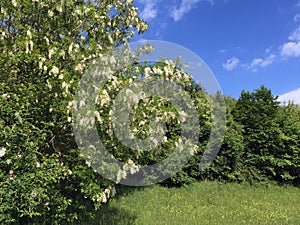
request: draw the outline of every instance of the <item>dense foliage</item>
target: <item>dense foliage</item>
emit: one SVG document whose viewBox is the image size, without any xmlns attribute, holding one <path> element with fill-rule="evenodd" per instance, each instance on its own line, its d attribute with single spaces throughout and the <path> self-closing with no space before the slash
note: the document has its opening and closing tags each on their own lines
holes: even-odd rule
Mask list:
<svg viewBox="0 0 300 225">
<path fill-rule="evenodd" d="M 73 221 L 80 215 L 84 215 L 90 212 L 89 206 L 93 203 L 97 208 L 115 193 L 112 183 L 103 179 L 85 164 L 85 160 L 80 155 L 72 135 L 71 120 L 72 97 L 85 68 L 96 58 L 115 46 L 127 43 L 133 35 L 135 31 L 142 32 L 147 29 L 146 23 L 137 17 L 137 10 L 130 0 L 124 1 L 113 0 L 89 1 L 80 0 L 68 1 L 47 0 L 43 1 L 33 0 L 0 0 L 0 7 L 0 75 L 0 106 L 0 148 L 1 152 L 0 171 L 0 224 L 16 223 L 25 224 L 65 224 Z"/>
<path fill-rule="evenodd" d="M 104 54 L 117 46 L 128 43 L 135 31 L 144 32 L 148 26 L 137 15 L 137 10 L 130 0 L 85 1 L 29 0 L 0 0 L 1 37 L 0 48 L 0 106 L 0 224 L 63 224 L 72 223 L 81 216 L 92 216 L 92 208 L 97 208 L 115 194 L 114 184 L 95 172 L 88 160 L 82 156 L 74 139 L 71 125 L 72 119 L 73 96 L 85 69 L 94 63 L 94 59 L 109 60 Z M 139 172 L 139 168 L 146 165 L 151 165 L 169 157 L 176 150 L 188 152 L 191 157 L 187 164 L 177 173 L 162 183 L 168 185 L 180 185 L 197 180 L 249 181 L 272 180 L 282 183 L 300 184 L 300 107 L 291 103 L 280 105 L 270 90 L 263 86 L 253 92 L 243 91 L 238 101 L 226 96 L 226 132 L 220 151 L 212 165 L 204 171 L 199 169 L 199 163 L 208 141 L 214 121 L 211 117 L 213 108 L 222 107 L 217 104 L 218 99 L 225 97 L 218 93 L 211 97 L 183 70 L 183 66 L 175 60 L 163 60 L 157 64 L 138 63 L 118 72 L 114 76 L 99 93 L 95 115 L 101 140 L 110 153 L 117 159 L 127 163 L 124 169 L 115 174 L 119 181 Z M 159 133 L 166 132 L 162 140 L 150 139 L 156 146 L 152 151 L 134 150 L 129 146 L 125 146 L 115 137 L 112 125 L 113 117 L 111 113 L 112 101 L 127 86 L 139 79 L 155 76 L 171 81 L 179 85 L 189 94 L 198 113 L 199 124 L 195 134 L 200 143 L 181 144 L 189 141 L 180 137 L 180 131 L 191 128 L 181 126 L 189 116 L 183 111 L 179 111 L 169 102 L 157 97 L 146 97 L 133 106 L 130 129 L 140 140 Z M 151 121 L 166 123 L 165 130 L 157 130 L 151 127 Z"/>
</svg>

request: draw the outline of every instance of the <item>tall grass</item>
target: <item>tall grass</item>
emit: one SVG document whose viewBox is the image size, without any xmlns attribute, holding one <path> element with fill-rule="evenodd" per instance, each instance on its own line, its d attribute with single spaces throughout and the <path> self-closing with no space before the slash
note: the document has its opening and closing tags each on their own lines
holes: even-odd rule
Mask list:
<svg viewBox="0 0 300 225">
<path fill-rule="evenodd" d="M 300 189 L 295 187 L 271 185 L 256 185 L 229 183 L 228 184 L 215 182 L 200 182 L 181 188 L 166 188 L 157 185 L 145 188 L 129 188 L 123 189 L 123 193 L 116 199 L 111 200 L 108 205 L 99 210 L 97 216 L 94 220 L 82 222 L 83 225 L 98 225 L 102 224 L 109 225 L 131 225 L 135 224 L 140 225 L 171 225 L 230 224 L 261 224 L 268 224 L 272 225 L 277 224 L 293 224 L 295 225 L 300 224 Z"/>
</svg>

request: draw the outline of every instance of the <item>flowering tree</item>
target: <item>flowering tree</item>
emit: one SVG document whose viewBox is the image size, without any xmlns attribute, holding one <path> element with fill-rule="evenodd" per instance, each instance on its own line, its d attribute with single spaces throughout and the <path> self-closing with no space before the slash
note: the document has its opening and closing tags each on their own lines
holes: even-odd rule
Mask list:
<svg viewBox="0 0 300 225">
<path fill-rule="evenodd" d="M 100 137 L 106 150 L 118 160 L 123 162 L 127 162 L 112 173 L 111 179 L 124 184 L 137 185 L 143 185 L 155 183 L 164 180 L 179 170 L 185 158 L 190 158 L 199 152 L 198 138 L 199 134 L 199 126 L 198 117 L 201 117 L 202 121 L 210 119 L 198 113 L 206 112 L 209 118 L 210 111 L 207 98 L 200 88 L 197 92 L 192 86 L 195 84 L 191 76 L 184 72 L 182 65 L 176 64 L 176 60 L 163 60 L 158 62 L 153 65 L 143 64 L 138 64 L 126 69 L 130 71 L 130 76 L 126 76 L 126 71 L 123 70 L 114 74 L 101 91 L 96 102 L 96 110 L 94 114 L 97 121 Z M 99 157 L 95 157 L 92 150 L 86 156 L 88 164 L 99 171 L 103 171 L 103 161 L 99 162 Z M 88 118 L 77 119 L 78 123 L 89 123 Z M 195 99 L 200 96 L 193 95 L 193 91 L 204 94 L 198 99 Z M 159 164 L 168 158 L 166 164 Z M 86 146 L 91 147 L 91 142 L 88 142 Z M 197 110 L 189 110 L 190 107 Z M 182 95 L 184 92 L 188 96 Z M 79 105 L 84 103 L 79 101 Z M 190 113 L 185 113 L 188 109 Z M 92 132 L 87 132 L 90 136 Z M 93 149 L 98 149 L 94 145 Z M 152 168 L 148 170 L 150 164 Z M 180 88 L 176 88 L 177 84 Z"/>
<path fill-rule="evenodd" d="M 0 92 L 2 96 L 0 100 L 1 109 L 0 126 L 0 224 L 16 223 L 25 224 L 63 224 L 74 221 L 83 212 L 88 212 L 88 203 L 84 208 L 83 202 L 92 202 L 97 207 L 115 193 L 111 183 L 105 180 L 85 164 L 85 160 L 79 153 L 72 136 L 71 121 L 72 96 L 85 69 L 90 64 L 103 53 L 119 45 L 128 43 L 135 31 L 144 32 L 147 28 L 147 24 L 137 16 L 137 9 L 133 5 L 131 0 L 95 0 L 91 1 L 77 0 L 65 0 L 61 1 L 53 0 L 1 0 L 0 9 L 0 55 Z"/>
</svg>

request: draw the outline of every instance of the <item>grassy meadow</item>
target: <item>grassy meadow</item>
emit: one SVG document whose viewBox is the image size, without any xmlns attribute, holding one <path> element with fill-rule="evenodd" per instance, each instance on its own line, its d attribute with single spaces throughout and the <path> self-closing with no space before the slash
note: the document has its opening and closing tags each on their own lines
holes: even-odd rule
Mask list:
<svg viewBox="0 0 300 225">
<path fill-rule="evenodd" d="M 300 192 L 299 188 L 288 186 L 280 186 L 273 184 L 259 184 L 255 185 L 245 184 L 227 183 L 209 182 L 203 181 L 179 188 L 168 188 L 156 185 L 150 187 L 140 188 L 121 188 L 121 193 L 117 198 L 113 199 L 97 213 L 97 217 L 90 221 L 84 221 L 79 224 L 86 225 L 155 225 L 175 225 L 226 224 L 230 225 L 235 224 L 268 224 L 272 225 L 279 224 L 297 225 L 300 224 Z"/>
</svg>

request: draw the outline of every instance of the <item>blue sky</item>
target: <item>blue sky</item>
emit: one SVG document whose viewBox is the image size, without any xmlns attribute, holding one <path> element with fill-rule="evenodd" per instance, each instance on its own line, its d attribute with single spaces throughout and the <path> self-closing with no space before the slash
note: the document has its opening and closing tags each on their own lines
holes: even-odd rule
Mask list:
<svg viewBox="0 0 300 225">
<path fill-rule="evenodd" d="M 281 100 L 292 100 L 300 105 L 300 0 L 135 0 L 135 4 L 139 9 L 140 15 L 150 26 L 149 31 L 142 35 L 136 36 L 135 40 L 144 39 L 174 42 L 191 50 L 201 57 L 214 73 L 224 94 L 237 98 L 242 90 L 252 91 L 264 85 L 272 90 L 274 95 L 279 96 Z"/>
</svg>

